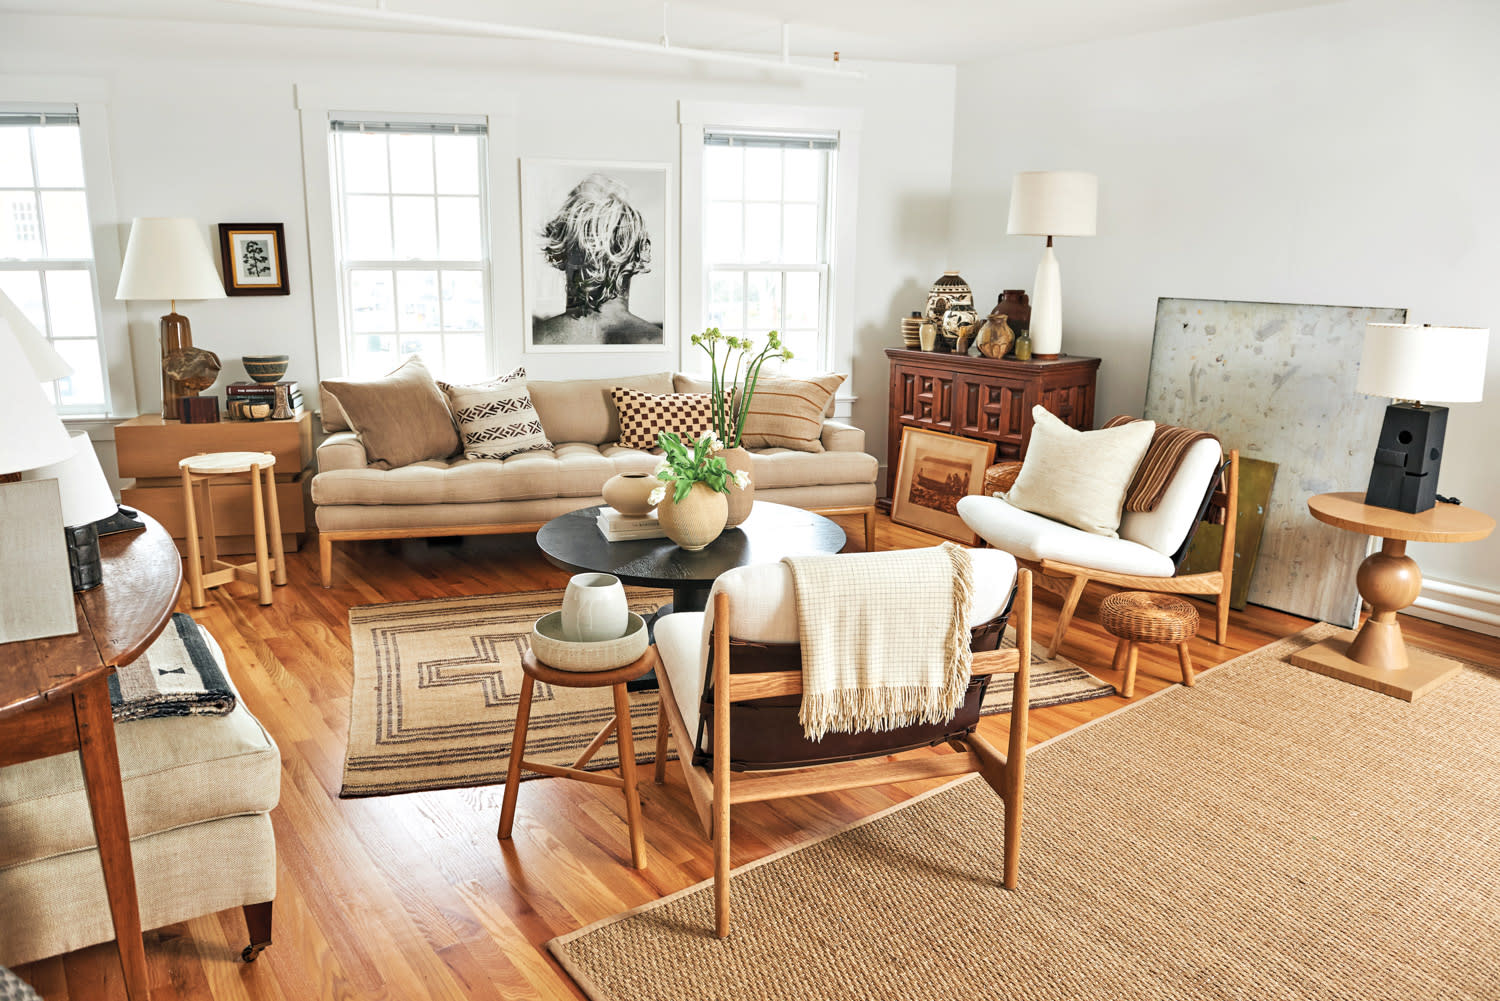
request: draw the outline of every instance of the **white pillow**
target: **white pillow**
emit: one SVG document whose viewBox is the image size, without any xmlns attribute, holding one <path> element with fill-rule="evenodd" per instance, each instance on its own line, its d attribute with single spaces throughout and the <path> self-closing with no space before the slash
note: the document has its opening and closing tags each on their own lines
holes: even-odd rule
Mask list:
<svg viewBox="0 0 1500 1001">
<path fill-rule="evenodd" d="M 524 368 L 519 367 L 487 383 L 463 386 L 439 383 L 448 400 L 462 438 L 465 457 L 469 459 L 503 459 L 526 452 L 553 448 L 543 429 L 527 388 Z"/>
<path fill-rule="evenodd" d="M 1005 500 L 1013 506 L 1106 537 L 1117 538 L 1126 492 L 1157 428 L 1153 421 L 1136 421 L 1118 427 L 1085 432 L 1072 428 L 1040 405 L 1033 407 L 1034 427 L 1023 466 Z"/>
</svg>

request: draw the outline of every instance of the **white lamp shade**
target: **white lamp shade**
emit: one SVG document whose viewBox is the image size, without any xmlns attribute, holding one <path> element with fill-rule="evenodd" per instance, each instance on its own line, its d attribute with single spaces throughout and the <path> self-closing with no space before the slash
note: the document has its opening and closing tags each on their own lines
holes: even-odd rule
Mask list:
<svg viewBox="0 0 1500 1001">
<path fill-rule="evenodd" d="M 71 454 L 72 447 L 63 424 L 43 389 L 16 337 L 7 330 L 0 331 L 0 474 L 15 473 L 63 460 Z"/>
<path fill-rule="evenodd" d="M 86 433 L 78 433 L 71 438 L 72 454 L 62 461 L 27 471 L 22 474 L 22 480 L 39 480 L 54 479 L 58 481 L 64 526 L 74 527 L 98 521 L 115 513 L 118 506 L 101 467 L 91 440 Z"/>
<path fill-rule="evenodd" d="M 1073 171 L 1032 171 L 1019 173 L 1014 176 L 1009 210 L 1008 233 L 1015 235 L 1065 236 L 1092 236 L 1096 234 L 1098 180 L 1095 174 Z"/>
<path fill-rule="evenodd" d="M 1366 328 L 1357 388 L 1360 393 L 1403 400 L 1437 402 L 1477 402 L 1483 397 L 1489 330 L 1485 328 L 1449 327 L 1371 323 Z"/>
<path fill-rule="evenodd" d="M 0 290 L 0 334 L 8 328 L 16 340 L 35 373 L 39 382 L 49 382 L 69 376 L 74 370 L 55 350 L 42 332 L 26 317 L 15 303 Z"/>
<path fill-rule="evenodd" d="M 197 222 L 186 218 L 151 218 L 137 217 L 133 221 L 116 295 L 119 300 L 191 300 L 225 298 L 225 294 L 208 244 Z"/>
</svg>

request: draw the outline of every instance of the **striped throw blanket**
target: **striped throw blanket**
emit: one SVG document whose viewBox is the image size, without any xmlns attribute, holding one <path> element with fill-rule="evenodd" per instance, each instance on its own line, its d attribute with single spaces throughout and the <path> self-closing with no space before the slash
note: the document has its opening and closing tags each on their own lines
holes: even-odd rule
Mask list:
<svg viewBox="0 0 1500 1001">
<path fill-rule="evenodd" d="M 187 614 L 175 613 L 159 637 L 134 661 L 119 668 L 109 681 L 113 719 L 122 722 L 166 716 L 226 715 L 235 709 L 237 698 L 197 623 Z"/>
<path fill-rule="evenodd" d="M 803 692 L 799 719 L 809 740 L 820 740 L 827 732 L 852 733 L 885 730 L 952 719 L 962 702 L 973 664 L 967 625 L 972 604 L 973 572 L 969 551 L 946 542 L 937 548 L 909 551 L 785 558 L 794 581 L 803 667 Z"/>
<path fill-rule="evenodd" d="M 1210 433 L 1182 427 L 1158 423 L 1153 439 L 1139 465 L 1126 494 L 1124 510 L 1136 512 L 1151 512 L 1159 505 L 1189 448 L 1200 440 L 1218 440 Z M 1140 419 L 1127 415 L 1121 415 L 1110 419 L 1103 427 L 1111 429 Z"/>
</svg>

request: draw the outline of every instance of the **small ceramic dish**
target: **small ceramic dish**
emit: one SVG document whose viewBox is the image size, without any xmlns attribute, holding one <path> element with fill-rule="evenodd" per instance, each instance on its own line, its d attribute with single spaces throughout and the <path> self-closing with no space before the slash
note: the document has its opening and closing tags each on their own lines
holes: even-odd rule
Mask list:
<svg viewBox="0 0 1500 1001">
<path fill-rule="evenodd" d="M 614 639 L 593 642 L 573 642 L 564 638 L 561 610 L 543 616 L 534 624 L 530 639 L 532 651 L 540 662 L 557 670 L 581 672 L 599 672 L 612 670 L 632 663 L 644 654 L 650 643 L 645 621 L 639 614 L 629 612 L 626 633 Z"/>
</svg>

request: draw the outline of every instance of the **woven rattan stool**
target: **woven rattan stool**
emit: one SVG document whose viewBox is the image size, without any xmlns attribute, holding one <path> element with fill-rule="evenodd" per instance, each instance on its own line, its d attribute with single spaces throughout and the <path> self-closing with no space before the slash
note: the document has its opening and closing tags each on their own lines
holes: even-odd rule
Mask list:
<svg viewBox="0 0 1500 1001">
<path fill-rule="evenodd" d="M 636 761 L 630 715 L 629 695 L 626 684 L 660 667 L 655 647 L 650 647 L 639 659 L 624 667 L 602 672 L 577 672 L 560 670 L 539 662 L 530 650 L 524 656 L 521 664 L 525 678 L 520 694 L 505 786 L 498 835 L 500 840 L 510 840 L 521 773 L 525 769 L 547 775 L 568 778 L 623 790 L 631 845 L 632 865 L 637 869 L 647 869 L 643 823 L 637 790 Z M 537 682 L 556 687 L 575 688 L 612 687 L 615 713 L 570 768 L 524 760 L 524 754 L 534 689 Z M 585 766 L 612 735 L 616 734 L 620 766 L 620 778 L 584 770 Z"/>
<path fill-rule="evenodd" d="M 1187 600 L 1171 595 L 1149 592 L 1132 591 L 1111 594 L 1101 602 L 1100 621 L 1104 628 L 1119 639 L 1113 661 L 1113 669 L 1126 672 L 1122 696 L 1129 698 L 1133 696 L 1137 665 L 1137 643 L 1173 644 L 1177 647 L 1184 686 L 1194 686 L 1194 674 L 1188 643 L 1197 633 L 1199 618 L 1197 611 Z"/>
<path fill-rule="evenodd" d="M 278 586 L 287 584 L 286 560 L 284 554 L 274 472 L 275 455 L 261 452 L 223 452 L 190 456 L 179 461 L 183 484 L 188 578 L 192 608 L 206 605 L 205 588 L 218 586 L 241 577 L 257 581 L 260 605 L 272 605 L 272 579 Z M 219 558 L 211 492 L 214 486 L 246 485 L 250 488 L 255 561 L 251 563 L 231 564 Z M 194 501 L 195 487 L 200 496 L 201 506 Z"/>
</svg>

